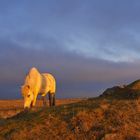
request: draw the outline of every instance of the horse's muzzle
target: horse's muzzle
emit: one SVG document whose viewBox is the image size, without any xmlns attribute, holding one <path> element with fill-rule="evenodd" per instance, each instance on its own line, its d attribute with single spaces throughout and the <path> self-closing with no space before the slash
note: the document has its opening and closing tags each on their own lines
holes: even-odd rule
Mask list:
<svg viewBox="0 0 140 140">
<path fill-rule="evenodd" d="M 24 110 L 29 110 L 31 108 L 27 107 L 24 107 Z"/>
</svg>

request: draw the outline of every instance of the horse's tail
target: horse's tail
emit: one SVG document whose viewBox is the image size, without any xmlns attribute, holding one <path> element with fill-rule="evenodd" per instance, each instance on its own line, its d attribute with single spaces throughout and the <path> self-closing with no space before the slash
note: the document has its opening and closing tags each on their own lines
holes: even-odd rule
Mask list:
<svg viewBox="0 0 140 140">
<path fill-rule="evenodd" d="M 55 106 L 55 99 L 56 87 L 56 83 L 55 79 L 51 74 L 47 73 L 43 74 L 42 75 L 44 76 L 46 80 L 46 84 L 45 83 L 44 88 L 46 86 L 47 90 L 49 90 L 48 94 L 49 98 L 49 102 L 50 106 Z"/>
<path fill-rule="evenodd" d="M 56 81 L 54 77 L 50 74 L 45 74 L 48 84 L 49 82 L 50 88 L 50 93 L 55 94 L 56 90 Z"/>
</svg>

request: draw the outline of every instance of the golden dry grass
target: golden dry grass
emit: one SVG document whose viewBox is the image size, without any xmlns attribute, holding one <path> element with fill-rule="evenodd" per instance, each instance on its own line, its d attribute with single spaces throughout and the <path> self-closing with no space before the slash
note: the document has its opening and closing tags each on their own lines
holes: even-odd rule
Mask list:
<svg viewBox="0 0 140 140">
<path fill-rule="evenodd" d="M 140 82 L 139 80 L 127 86 L 111 88 L 105 91 L 102 96 L 97 98 L 83 99 L 73 99 L 57 100 L 57 107 L 48 107 L 42 108 L 42 102 L 38 99 L 36 108 L 27 111 L 23 111 L 23 100 L 4 101 L 0 101 L 0 140 L 44 140 L 42 139 L 51 140 L 59 140 L 63 139 L 68 140 L 140 140 L 140 92 L 139 88 Z M 6 118 L 10 116 L 12 118 Z"/>
<path fill-rule="evenodd" d="M 23 105 L 24 103 L 22 99 L 20 100 L 0 100 L 0 118 L 4 118 L 11 117 L 22 111 L 23 111 Z M 65 104 L 74 103 L 79 101 L 83 99 L 58 99 L 57 101 L 56 99 L 56 104 L 57 106 Z M 43 105 L 42 100 L 37 100 L 36 107 L 35 106 L 36 110 L 38 108 L 42 108 Z M 49 106 L 48 100 L 47 102 L 47 106 Z"/>
<path fill-rule="evenodd" d="M 31 110 L 26 112 L 22 112 L 15 116 L 9 119 L 3 120 L 1 118 L 0 125 L 0 138 L 4 140 L 8 139 L 13 140 L 22 140 L 26 139 L 31 140 L 37 139 L 36 140 L 48 139 L 53 140 L 51 139 L 58 140 L 60 139 L 73 140 L 117 140 L 115 139 L 122 140 L 140 140 L 140 99 L 111 99 L 105 98 L 94 98 L 81 101 L 75 103 L 67 104 L 63 104 L 59 106 L 50 108 L 39 108 L 35 110 Z"/>
</svg>

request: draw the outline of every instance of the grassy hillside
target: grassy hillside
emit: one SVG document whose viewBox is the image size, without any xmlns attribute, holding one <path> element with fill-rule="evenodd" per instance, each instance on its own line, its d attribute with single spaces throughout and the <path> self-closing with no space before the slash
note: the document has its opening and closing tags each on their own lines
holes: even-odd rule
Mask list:
<svg viewBox="0 0 140 140">
<path fill-rule="evenodd" d="M 138 81 L 135 81 L 132 83 L 128 85 L 121 86 L 117 86 L 110 88 L 109 88 L 103 92 L 103 94 L 99 97 L 103 97 L 113 99 L 139 99 L 140 97 L 140 80 L 136 80 Z"/>
<path fill-rule="evenodd" d="M 140 140 L 140 99 L 114 99 L 103 97 L 98 98 L 94 98 L 81 101 L 77 103 L 68 104 L 50 108 L 40 108 L 33 110 L 22 112 L 15 116 L 11 118 L 7 119 L 0 119 L 0 140 L 6 140 L 4 139 L 13 140 L 41 140 L 45 139 L 50 140 L 59 140 L 63 139 L 68 140 L 101 140 L 99 139 L 106 140 L 117 140 L 115 139 L 124 140 Z"/>
</svg>

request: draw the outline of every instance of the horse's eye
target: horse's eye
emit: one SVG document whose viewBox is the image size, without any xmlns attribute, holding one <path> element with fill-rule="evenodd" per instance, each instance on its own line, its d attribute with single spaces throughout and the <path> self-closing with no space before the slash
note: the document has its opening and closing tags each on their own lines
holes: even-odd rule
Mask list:
<svg viewBox="0 0 140 140">
<path fill-rule="evenodd" d="M 29 97 L 30 97 L 30 95 L 26 96 Z"/>
</svg>

